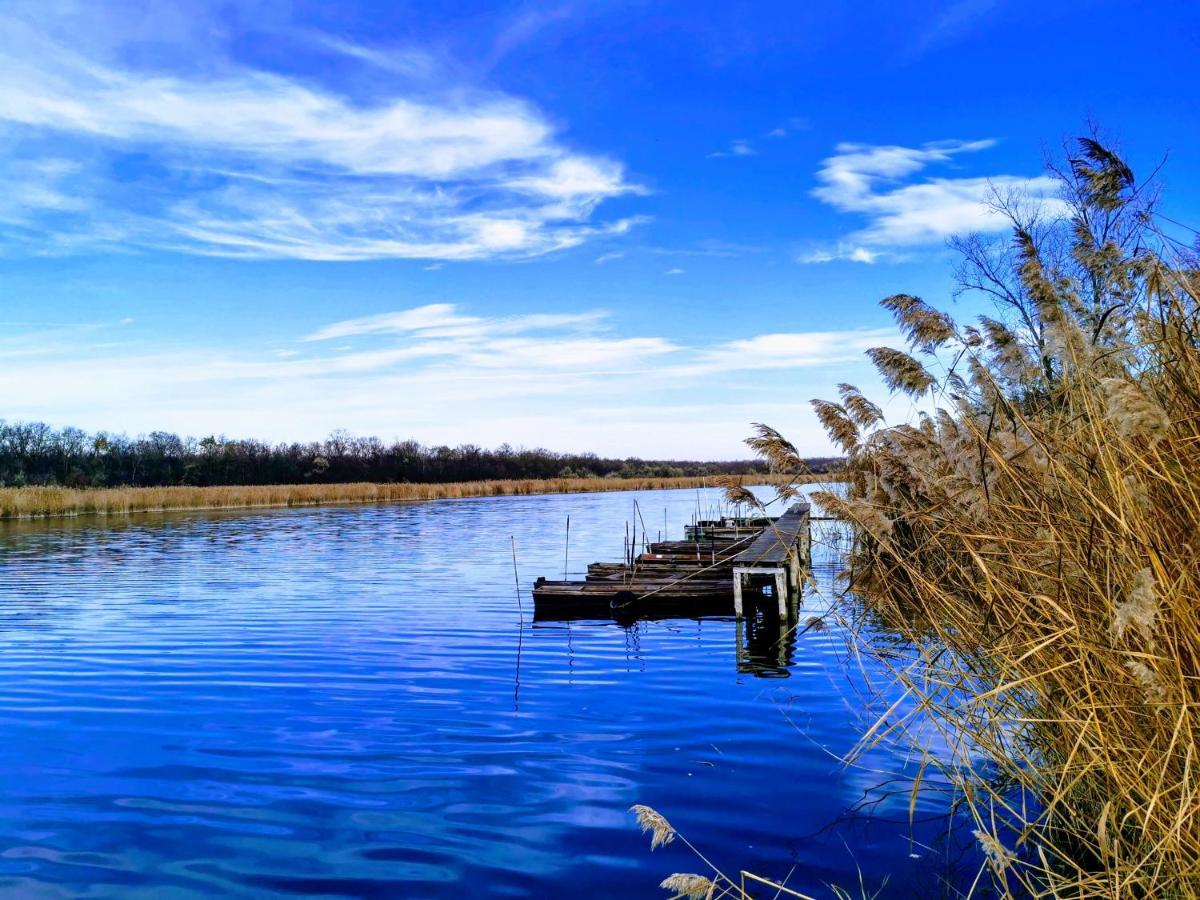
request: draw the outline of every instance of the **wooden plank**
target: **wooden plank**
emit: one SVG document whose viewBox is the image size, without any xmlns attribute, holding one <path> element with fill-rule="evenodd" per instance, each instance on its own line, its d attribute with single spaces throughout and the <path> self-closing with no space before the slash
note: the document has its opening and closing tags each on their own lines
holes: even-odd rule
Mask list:
<svg viewBox="0 0 1200 900">
<path fill-rule="evenodd" d="M 732 593 L 732 580 L 728 577 L 719 578 L 682 578 L 655 580 L 643 579 L 624 581 L 619 580 L 591 581 L 536 581 L 533 590 L 535 597 L 552 595 L 559 596 L 630 593 L 637 595 L 666 593 L 679 594 L 701 594 L 715 591 Z"/>
<path fill-rule="evenodd" d="M 533 588 L 536 614 L 540 618 L 595 616 L 665 615 L 668 611 L 692 613 L 742 614 L 742 602 L 735 603 L 735 589 L 742 587 L 734 576 L 735 565 L 755 575 L 772 575 L 777 595 L 776 605 L 786 604 L 786 586 L 796 551 L 807 553 L 808 504 L 797 504 L 761 531 L 747 533 L 744 523 L 711 523 L 721 536 L 694 541 L 660 541 L 650 545 L 647 552 L 635 558 L 630 553 L 622 563 L 590 563 L 585 579 L 553 581 L 539 577 Z M 751 600 L 739 588 L 737 600 Z"/>
<path fill-rule="evenodd" d="M 755 567 L 759 566 L 774 567 L 786 564 L 788 557 L 802 538 L 809 526 L 810 505 L 806 503 L 796 503 L 786 513 L 761 532 L 747 548 L 737 555 L 735 563 L 739 566 Z"/>
</svg>

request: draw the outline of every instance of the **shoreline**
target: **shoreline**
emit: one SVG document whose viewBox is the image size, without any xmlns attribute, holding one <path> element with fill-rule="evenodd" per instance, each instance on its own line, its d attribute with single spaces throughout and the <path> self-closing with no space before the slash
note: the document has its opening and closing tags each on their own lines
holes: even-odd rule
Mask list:
<svg viewBox="0 0 1200 900">
<path fill-rule="evenodd" d="M 596 493 L 617 491 L 681 489 L 713 487 L 716 476 L 689 476 L 677 478 L 570 478 L 495 480 L 449 483 L 370 483 L 215 486 L 208 487 L 182 486 L 126 488 L 0 487 L 0 520 L 14 521 L 91 516 L 121 516 L 142 513 L 364 504 L 547 494 Z M 779 475 L 740 476 L 751 484 L 781 483 L 787 480 Z M 835 481 L 840 476 L 828 473 L 806 477 L 805 482 Z"/>
</svg>

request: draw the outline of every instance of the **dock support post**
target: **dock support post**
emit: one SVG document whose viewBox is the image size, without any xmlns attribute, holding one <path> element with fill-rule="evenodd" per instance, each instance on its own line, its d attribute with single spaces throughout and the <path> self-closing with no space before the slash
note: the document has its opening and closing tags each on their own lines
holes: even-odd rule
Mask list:
<svg viewBox="0 0 1200 900">
<path fill-rule="evenodd" d="M 735 568 L 733 572 L 733 581 L 734 603 L 735 616 L 740 620 L 743 616 L 743 595 L 742 591 L 743 585 L 743 570 Z"/>
<path fill-rule="evenodd" d="M 779 616 L 781 621 L 786 621 L 787 615 L 787 594 L 786 569 L 781 568 L 776 570 L 774 576 L 775 592 L 777 596 L 778 610 Z"/>
</svg>

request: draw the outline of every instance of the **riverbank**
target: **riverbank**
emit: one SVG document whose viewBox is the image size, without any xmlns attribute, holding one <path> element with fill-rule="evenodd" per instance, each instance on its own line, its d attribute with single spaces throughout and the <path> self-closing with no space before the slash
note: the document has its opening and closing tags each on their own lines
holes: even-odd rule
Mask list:
<svg viewBox="0 0 1200 900">
<path fill-rule="evenodd" d="M 0 519 L 23 519 L 211 509 L 303 506 L 436 500 L 480 497 L 714 487 L 714 477 L 649 478 L 571 478 L 481 481 L 433 484 L 395 484 L 373 483 L 265 485 L 197 487 L 183 486 L 132 488 L 88 488 L 38 487 L 0 488 Z M 773 476 L 747 476 L 748 483 L 772 483 Z M 813 481 L 833 480 L 833 475 L 812 476 Z"/>
</svg>

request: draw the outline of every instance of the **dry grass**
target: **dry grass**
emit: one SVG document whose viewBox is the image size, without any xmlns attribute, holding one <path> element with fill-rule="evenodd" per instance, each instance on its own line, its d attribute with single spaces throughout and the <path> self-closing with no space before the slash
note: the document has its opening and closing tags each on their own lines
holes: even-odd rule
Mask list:
<svg viewBox="0 0 1200 900">
<path fill-rule="evenodd" d="M 902 663 L 889 662 L 913 712 L 901 716 L 902 703 L 865 738 L 867 743 L 895 737 L 924 742 L 925 760 L 959 784 L 986 861 L 984 879 L 1005 896 L 1200 897 L 1200 280 L 1194 259 L 1180 256 L 1157 227 L 1145 193 L 1118 157 L 1087 140 L 1062 176 L 1075 216 L 1057 226 L 1038 223 L 1007 207 L 1017 226 L 1014 246 L 983 258 L 978 244 L 968 246 L 967 281 L 991 278 L 1009 320 L 958 328 L 914 298 L 901 295 L 889 301 L 916 354 L 874 353 L 888 383 L 938 407 L 917 424 L 879 428 L 857 401 L 818 407 L 827 428 L 851 455 L 850 493 L 818 499 L 856 525 L 852 589 L 910 642 L 915 652 Z M 931 724 L 949 752 L 936 760 L 928 744 Z"/>
<path fill-rule="evenodd" d="M 754 900 L 757 890 L 765 888 L 776 898 L 796 898 L 800 900 L 816 900 L 810 896 L 797 892 L 784 885 L 743 870 L 732 876 L 725 873 L 657 811 L 651 807 L 639 804 L 630 808 L 643 832 L 651 834 L 650 850 L 672 843 L 677 837 L 709 873 L 705 875 L 693 873 L 673 873 L 660 882 L 660 887 L 668 892 L 671 900 Z M 852 895 L 833 885 L 834 896 L 850 900 Z M 863 893 L 864 900 L 870 900 L 869 894 Z"/>
<path fill-rule="evenodd" d="M 500 480 L 442 484 L 384 484 L 366 483 L 303 485 L 74 489 L 55 487 L 0 488 L 0 519 L 31 518 L 90 515 L 117 515 L 142 512 L 250 507 L 274 507 L 432 500 L 479 497 L 706 487 L 715 484 L 712 478 L 688 477 L 681 478 L 583 479 Z M 769 483 L 773 476 L 748 477 L 752 483 Z"/>
</svg>

